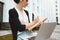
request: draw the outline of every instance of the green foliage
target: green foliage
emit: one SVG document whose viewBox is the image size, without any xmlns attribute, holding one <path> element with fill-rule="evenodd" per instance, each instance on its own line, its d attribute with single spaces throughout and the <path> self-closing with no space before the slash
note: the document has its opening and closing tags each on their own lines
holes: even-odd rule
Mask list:
<svg viewBox="0 0 60 40">
<path fill-rule="evenodd" d="M 12 34 L 7 34 L 9 35 L 0 36 L 0 40 L 12 40 L 13 39 Z"/>
</svg>

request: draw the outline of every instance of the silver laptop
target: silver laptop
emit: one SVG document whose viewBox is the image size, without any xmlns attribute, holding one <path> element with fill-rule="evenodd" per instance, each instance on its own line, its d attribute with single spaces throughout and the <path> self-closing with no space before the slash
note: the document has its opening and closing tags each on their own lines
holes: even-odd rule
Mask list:
<svg viewBox="0 0 60 40">
<path fill-rule="evenodd" d="M 56 22 L 52 22 L 50 23 L 46 23 L 42 24 L 40 28 L 36 37 L 35 40 L 44 40 L 48 39 L 51 35 L 56 26 Z"/>
</svg>

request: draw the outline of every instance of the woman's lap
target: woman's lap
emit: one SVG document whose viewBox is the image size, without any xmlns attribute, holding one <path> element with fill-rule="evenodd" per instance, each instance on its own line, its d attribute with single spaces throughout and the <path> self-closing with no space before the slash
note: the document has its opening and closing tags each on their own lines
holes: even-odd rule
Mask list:
<svg viewBox="0 0 60 40">
<path fill-rule="evenodd" d="M 30 31 L 23 31 L 22 33 L 18 34 L 17 40 L 21 40 L 23 39 L 26 40 L 24 39 L 28 40 L 26 39 L 33 33 Z"/>
</svg>

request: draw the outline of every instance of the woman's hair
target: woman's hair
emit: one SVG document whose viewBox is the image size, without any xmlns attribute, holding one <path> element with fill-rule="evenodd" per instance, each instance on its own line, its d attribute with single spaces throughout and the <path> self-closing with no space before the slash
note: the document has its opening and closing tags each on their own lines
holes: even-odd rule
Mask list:
<svg viewBox="0 0 60 40">
<path fill-rule="evenodd" d="M 20 1 L 21 0 L 14 0 L 14 2 L 18 4 Z"/>
</svg>

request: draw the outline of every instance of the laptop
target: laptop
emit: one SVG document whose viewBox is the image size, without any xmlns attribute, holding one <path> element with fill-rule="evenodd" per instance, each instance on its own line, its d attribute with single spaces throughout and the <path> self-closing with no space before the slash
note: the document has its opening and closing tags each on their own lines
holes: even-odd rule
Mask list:
<svg viewBox="0 0 60 40">
<path fill-rule="evenodd" d="M 50 23 L 43 23 L 40 28 L 36 37 L 35 40 L 44 40 L 48 39 L 51 35 L 56 26 L 57 23 L 56 22 L 52 22 Z"/>
</svg>

